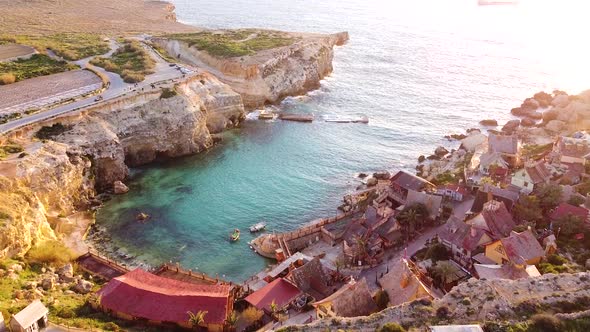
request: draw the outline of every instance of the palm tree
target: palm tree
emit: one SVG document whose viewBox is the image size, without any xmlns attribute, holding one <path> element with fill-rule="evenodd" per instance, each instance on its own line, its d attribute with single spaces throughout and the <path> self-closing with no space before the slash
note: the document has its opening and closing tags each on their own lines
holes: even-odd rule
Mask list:
<svg viewBox="0 0 590 332">
<path fill-rule="evenodd" d="M 366 257 L 368 256 L 368 251 L 367 247 L 368 243 L 367 239 L 363 236 L 357 235 L 354 238 L 356 248 L 355 249 L 355 254 L 359 260 L 361 260 Z"/>
<path fill-rule="evenodd" d="M 409 237 L 410 233 L 413 233 L 415 229 L 416 225 L 417 222 L 420 217 L 417 210 L 410 208 L 402 212 L 398 217 L 398 222 L 400 223 L 404 230 L 407 240 Z"/>
<path fill-rule="evenodd" d="M 189 316 L 189 320 L 188 321 L 191 327 L 196 330 L 202 330 L 203 328 L 202 324 L 204 324 L 205 320 L 205 315 L 209 312 L 205 311 L 199 310 L 196 314 L 189 311 L 187 312 Z"/>
<path fill-rule="evenodd" d="M 235 330 L 238 320 L 238 318 L 234 310 L 232 312 L 225 322 L 228 327 L 229 325 L 230 330 Z"/>
<path fill-rule="evenodd" d="M 451 263 L 447 261 L 441 261 L 437 263 L 437 264 L 433 269 L 433 273 L 435 277 L 439 280 L 443 289 L 452 276 L 455 272 L 455 270 Z"/>
</svg>

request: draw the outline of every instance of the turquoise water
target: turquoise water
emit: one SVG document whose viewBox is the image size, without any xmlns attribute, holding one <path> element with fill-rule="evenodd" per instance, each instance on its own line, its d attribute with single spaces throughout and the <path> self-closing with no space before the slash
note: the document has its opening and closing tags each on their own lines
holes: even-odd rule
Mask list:
<svg viewBox="0 0 590 332">
<path fill-rule="evenodd" d="M 484 118 L 509 119 L 509 110 L 534 92 L 556 88 L 577 92 L 588 87 L 589 68 L 582 65 L 583 43 L 577 43 L 575 2 L 559 2 L 560 6 L 552 8 L 553 1 L 522 2 L 519 6 L 476 6 L 476 1 L 446 1 L 324 0 L 320 1 L 256 0 L 174 0 L 178 17 L 183 22 L 213 28 L 258 27 L 298 31 L 335 32 L 346 30 L 350 32 L 350 44 L 336 49 L 333 74 L 323 82 L 321 88 L 303 97 L 287 99 L 280 108 L 296 112 L 312 112 L 318 117 L 339 115 L 350 116 L 367 114 L 371 124 L 301 123 L 246 121 L 242 128 L 228 132 L 223 143 L 206 153 L 134 170 L 129 183 L 131 192 L 107 202 L 97 215 L 98 222 L 108 228 L 116 244 L 152 264 L 164 261 L 180 261 L 183 266 L 238 281 L 243 280 L 269 263 L 249 250 L 247 243 L 252 237 L 246 228 L 264 218 L 272 231 L 289 230 L 316 218 L 334 215 L 343 194 L 353 190 L 359 183 L 353 178 L 357 172 L 404 168 L 412 169 L 419 154 L 430 153 L 438 144 L 451 145 L 442 138 L 445 134 L 462 132 Z M 548 41 L 558 39 L 567 45 L 567 52 L 550 50 Z M 243 229 L 242 238 L 235 244 L 226 239 L 234 228 Z M 136 223 L 135 216 L 141 210 L 153 216 L 147 224 Z M 561 20 L 561 10 L 569 16 Z"/>
</svg>

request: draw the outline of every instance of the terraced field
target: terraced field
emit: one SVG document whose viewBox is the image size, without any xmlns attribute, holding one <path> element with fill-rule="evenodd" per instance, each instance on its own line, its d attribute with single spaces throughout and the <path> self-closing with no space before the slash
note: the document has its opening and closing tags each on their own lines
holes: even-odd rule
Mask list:
<svg viewBox="0 0 590 332">
<path fill-rule="evenodd" d="M 37 77 L 8 85 L 0 86 L 0 118 L 9 116 L 11 114 L 20 113 L 40 108 L 75 97 L 101 88 L 102 82 L 98 76 L 87 70 L 76 70 L 52 75 Z"/>
<path fill-rule="evenodd" d="M 35 53 L 35 51 L 32 47 L 23 45 L 15 44 L 7 44 L 3 45 L 0 45 L 0 62 L 14 59 L 20 57 L 25 57 L 31 55 Z"/>
</svg>

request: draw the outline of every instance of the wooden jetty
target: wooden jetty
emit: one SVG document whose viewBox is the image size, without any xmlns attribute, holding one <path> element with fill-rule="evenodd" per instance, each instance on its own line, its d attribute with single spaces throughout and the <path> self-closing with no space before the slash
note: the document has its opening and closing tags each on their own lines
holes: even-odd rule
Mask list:
<svg viewBox="0 0 590 332">
<path fill-rule="evenodd" d="M 87 253 L 79 257 L 76 261 L 81 269 L 90 274 L 94 276 L 102 279 L 108 281 L 129 272 L 129 270 L 106 257 L 102 257 L 97 253 L 93 253 L 89 250 Z"/>
<path fill-rule="evenodd" d="M 314 120 L 314 116 L 310 114 L 301 114 L 285 113 L 281 113 L 278 117 L 282 120 L 288 121 L 303 122 L 311 122 Z"/>
</svg>

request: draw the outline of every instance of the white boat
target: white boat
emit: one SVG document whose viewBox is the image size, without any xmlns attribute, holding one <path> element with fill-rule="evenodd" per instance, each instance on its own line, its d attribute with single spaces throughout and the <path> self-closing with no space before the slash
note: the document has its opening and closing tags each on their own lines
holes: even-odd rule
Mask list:
<svg viewBox="0 0 590 332">
<path fill-rule="evenodd" d="M 250 227 L 249 229 L 251 233 L 253 233 L 261 231 L 265 229 L 266 227 L 266 223 L 264 222 L 260 222 L 256 224 L 251 226 Z"/>
</svg>

